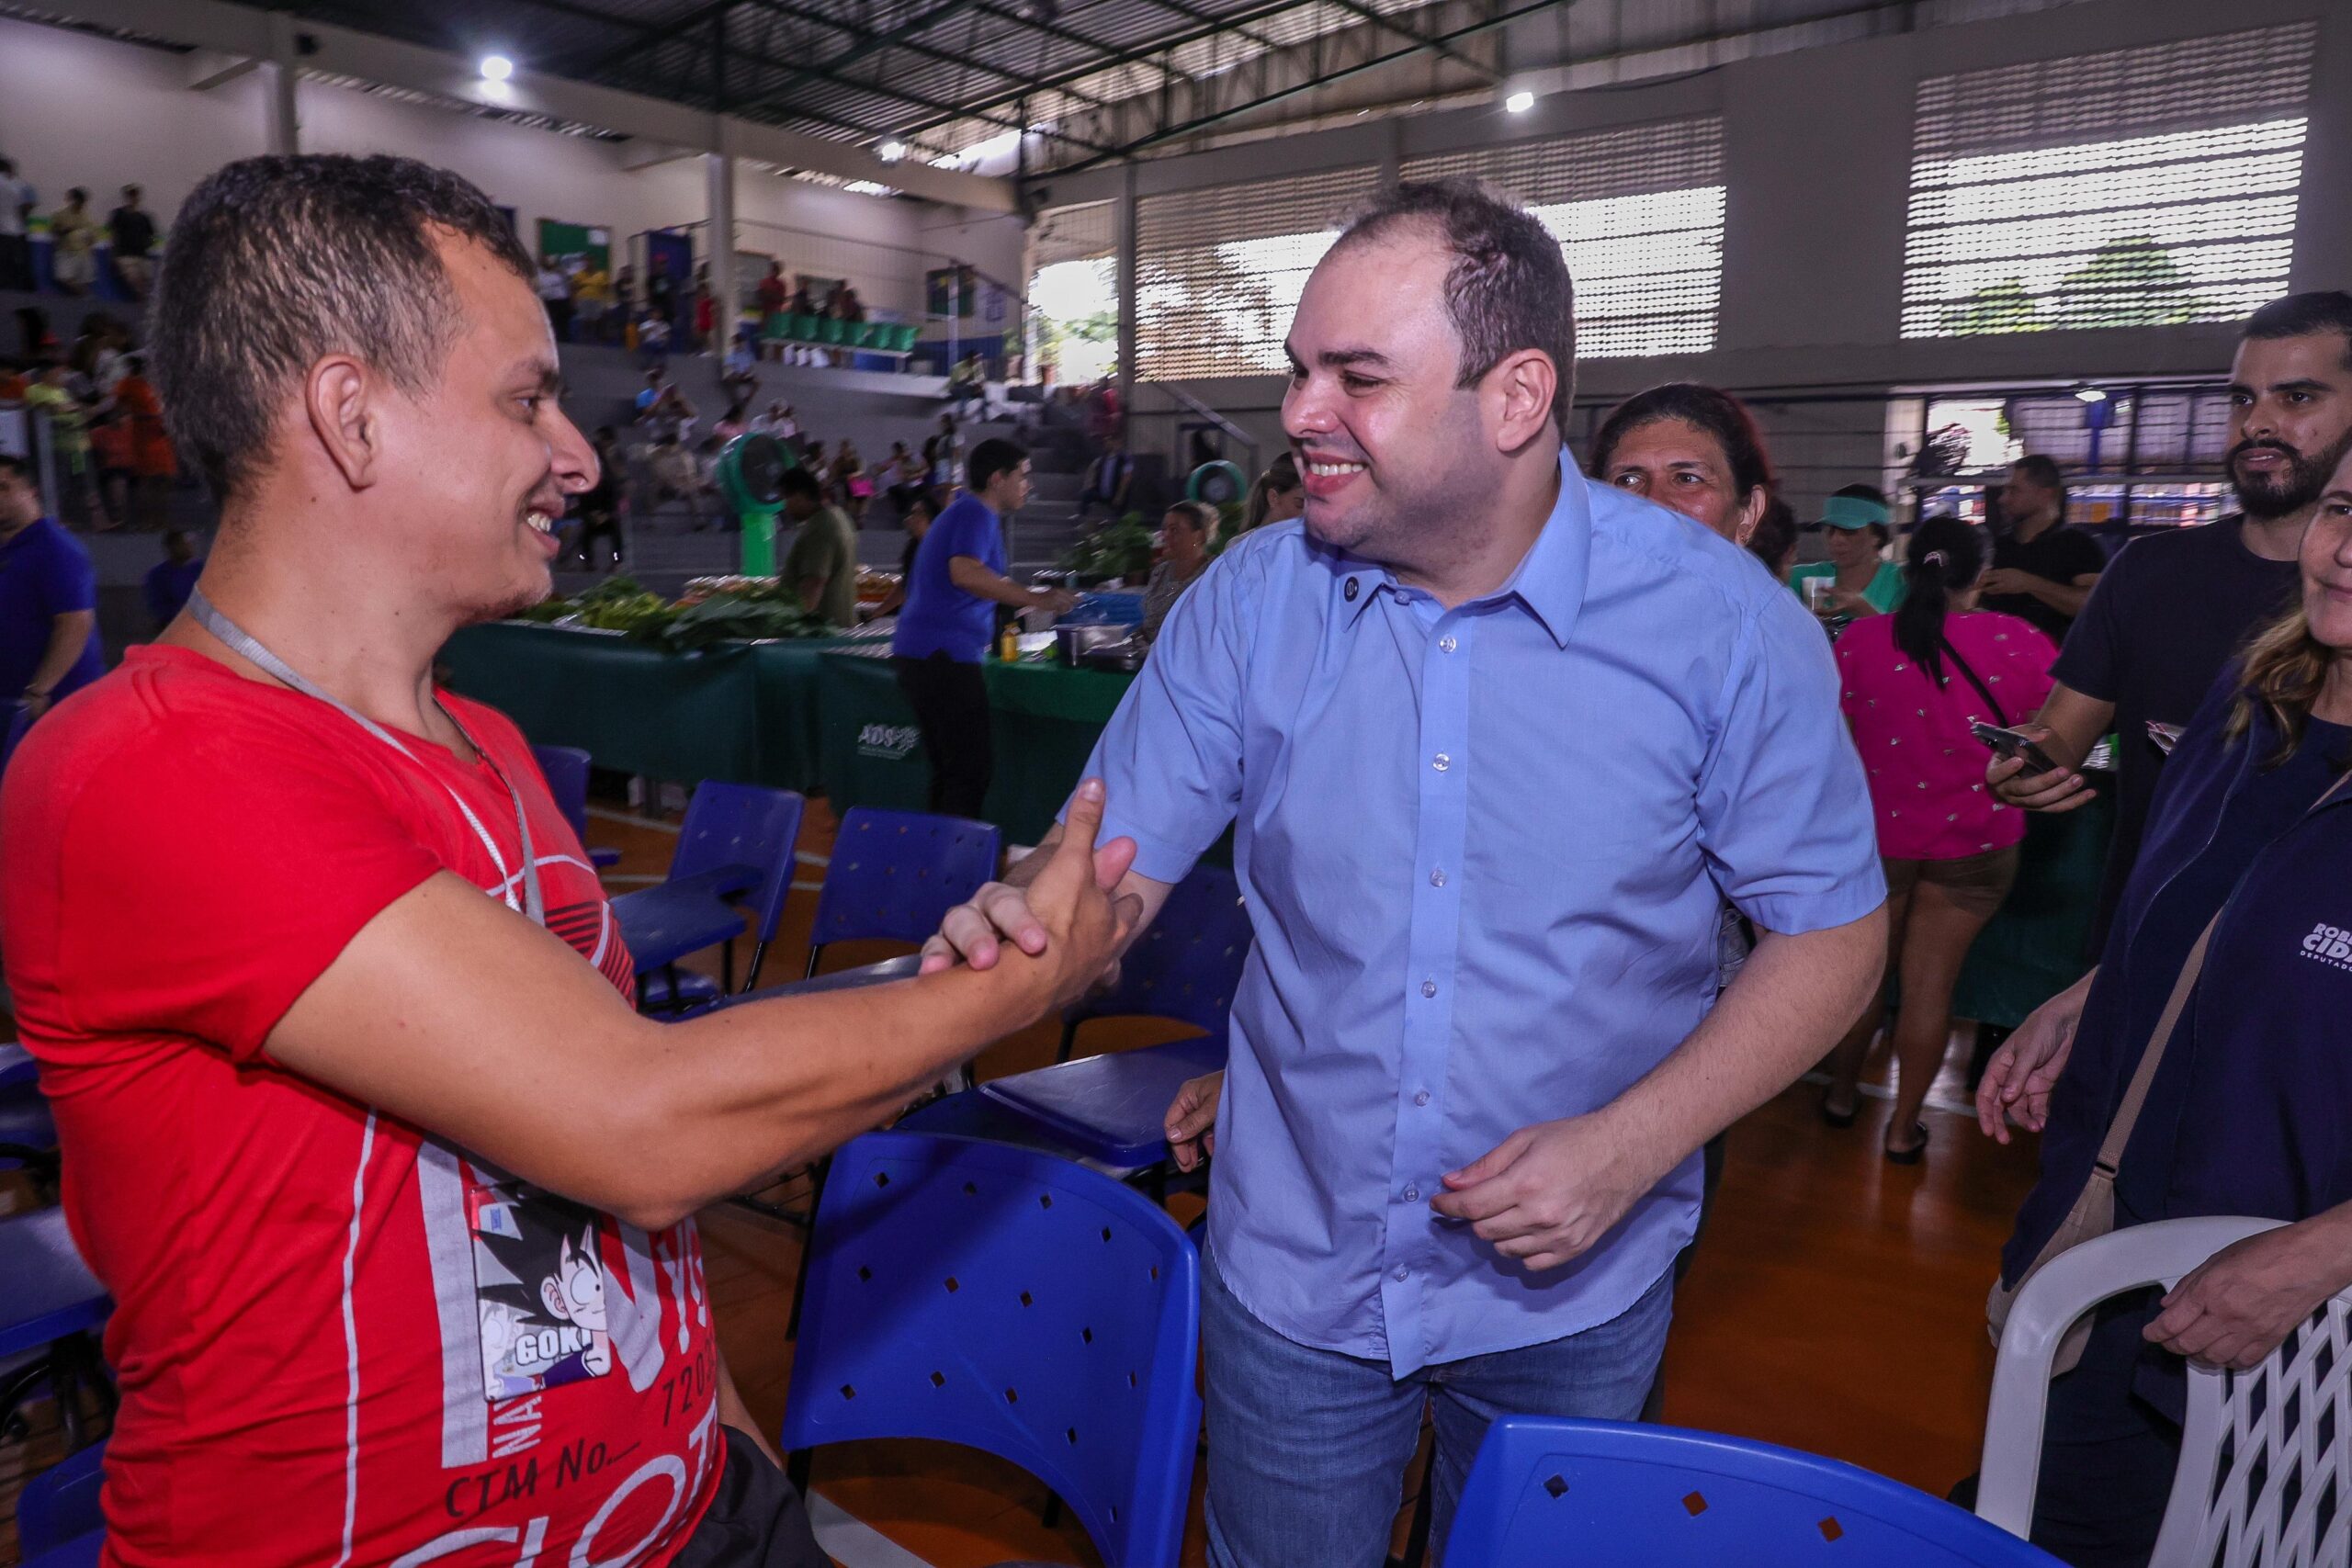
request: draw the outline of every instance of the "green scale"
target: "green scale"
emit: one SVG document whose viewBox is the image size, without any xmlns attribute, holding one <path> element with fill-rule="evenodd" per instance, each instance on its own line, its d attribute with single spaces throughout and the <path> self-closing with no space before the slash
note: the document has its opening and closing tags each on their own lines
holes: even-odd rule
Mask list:
<svg viewBox="0 0 2352 1568">
<path fill-rule="evenodd" d="M 778 570 L 776 545 L 777 518 L 782 507 L 782 479 L 785 473 L 799 466 L 797 455 L 786 444 L 766 434 L 749 434 L 733 439 L 722 451 L 716 469 L 720 490 L 740 525 L 741 575 L 772 578 Z"/>
</svg>

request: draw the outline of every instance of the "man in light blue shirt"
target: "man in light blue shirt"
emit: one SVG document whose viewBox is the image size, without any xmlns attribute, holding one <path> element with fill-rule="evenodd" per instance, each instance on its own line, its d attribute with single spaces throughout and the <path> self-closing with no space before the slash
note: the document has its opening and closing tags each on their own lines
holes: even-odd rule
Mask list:
<svg viewBox="0 0 2352 1568">
<path fill-rule="evenodd" d="M 1733 544 L 1581 476 L 1564 449 L 1573 310 L 1561 250 L 1533 218 L 1468 184 L 1401 186 L 1356 220 L 1313 273 L 1293 325 L 1284 419 L 1307 488 L 1304 521 L 1245 536 L 1186 593 L 1089 764 L 1109 786 L 1103 838 L 1131 837 L 1147 919 L 1229 821 L 1257 939 L 1232 1010 L 1229 1076 L 1216 1115 L 1203 1317 L 1209 1404 L 1209 1561 L 1222 1568 L 1371 1568 L 1381 1562 L 1425 1402 L 1437 1416 L 1432 1540 L 1442 1543 L 1476 1441 L 1503 1412 L 1634 1419 L 1654 1376 L 1668 1321 L 1673 1258 L 1694 1231 L 1702 1144 L 1817 1061 L 1860 1009 L 1883 962 L 1883 886 L 1864 778 L 1839 717 L 1834 667 L 1813 619 Z M 1033 953 L 1046 942 L 1015 886 L 992 886 L 950 915 L 925 962 L 992 964 L 1006 939 Z M 1718 1001 L 1717 919 L 1726 897 L 1767 934 Z M 1178 1105 L 1170 1136 L 1189 1161 L 1206 1122 Z"/>
</svg>

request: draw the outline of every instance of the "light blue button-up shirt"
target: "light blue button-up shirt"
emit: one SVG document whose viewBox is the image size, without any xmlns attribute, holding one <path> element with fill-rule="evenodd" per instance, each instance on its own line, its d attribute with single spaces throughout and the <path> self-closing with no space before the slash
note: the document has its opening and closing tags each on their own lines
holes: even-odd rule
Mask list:
<svg viewBox="0 0 2352 1568">
<path fill-rule="evenodd" d="M 1208 1214 L 1225 1281 L 1257 1317 L 1295 1342 L 1389 1362 L 1394 1372 L 1555 1339 L 1611 1320 L 1640 1299 L 1694 1233 L 1701 1179 L 1695 1154 L 1582 1258 L 1535 1275 L 1429 1207 L 1442 1179 L 1521 1127 L 1603 1107 L 1672 1053 L 1711 1008 L 1718 986 L 1717 915 L 1725 897 L 1766 930 L 1794 934 L 1859 919 L 1884 899 L 1865 780 L 1840 717 L 1831 650 L 1813 617 L 1743 550 L 1680 516 L 1584 479 L 1564 451 L 1558 503 L 1510 583 L 1451 610 L 1384 570 L 1315 543 L 1295 522 L 1240 538 L 1181 600 L 1088 765 L 1108 784 L 1104 837 L 1133 836 L 1141 875 L 1177 882 L 1231 821 L 1256 941 L 1235 1002 Z"/>
</svg>

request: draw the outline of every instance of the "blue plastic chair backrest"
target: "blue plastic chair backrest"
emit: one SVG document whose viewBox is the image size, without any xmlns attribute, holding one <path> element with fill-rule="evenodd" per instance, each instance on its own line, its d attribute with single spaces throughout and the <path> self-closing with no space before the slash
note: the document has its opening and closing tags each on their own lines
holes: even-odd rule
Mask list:
<svg viewBox="0 0 2352 1568">
<path fill-rule="evenodd" d="M 1489 1568 L 1566 1568 L 1570 1564 L 1609 1563 L 1613 1568 L 1678 1568 L 1694 1562 L 1761 1568 L 2058 1568 L 2056 1558 L 1962 1509 L 1877 1474 L 1821 1457 L 1741 1438 L 1656 1427 L 1510 1416 L 1491 1425 L 1464 1486 L 1444 1561 Z"/>
<path fill-rule="evenodd" d="M 1199 1270 L 1194 1247 L 1163 1210 L 1125 1184 L 1049 1154 L 975 1139 L 890 1132 L 859 1137 L 838 1152 L 813 1226 L 804 1310 L 781 1438 L 787 1450 L 870 1438 L 930 1438 L 983 1450 L 1026 1468 L 1069 1504 L 1110 1568 L 1171 1568 L 1178 1562 L 1201 1414 L 1194 1384 Z"/>
<path fill-rule="evenodd" d="M 1158 918 L 1123 958 L 1118 983 L 1107 992 L 1084 1001 L 1069 1014 L 1073 1021 L 1091 1018 L 1137 1015 L 1177 1019 L 1215 1033 L 1224 1029 L 1253 941 L 1252 931 L 1234 872 L 1204 863 L 1172 888 Z"/>
<path fill-rule="evenodd" d="M 100 1506 L 104 1441 L 79 1450 L 26 1481 L 17 1506 L 17 1526 L 20 1551 L 29 1559 L 102 1529 L 103 1522 Z"/>
<path fill-rule="evenodd" d="M 794 877 L 796 845 L 806 804 L 804 796 L 793 792 L 718 781 L 698 784 L 686 809 L 669 870 L 670 878 L 679 878 L 737 864 L 757 868 L 762 879 L 752 899 L 760 941 L 774 940 Z"/>
<path fill-rule="evenodd" d="M 859 807 L 847 811 L 842 821 L 819 899 L 811 937 L 812 943 L 881 938 L 921 943 L 935 932 L 945 914 L 997 874 L 1001 851 L 1001 829 L 988 823 L 929 814 Z"/>
<path fill-rule="evenodd" d="M 0 738 L 0 773 L 4 773 L 13 753 L 28 731 L 32 720 L 20 705 L 10 703 L 0 706 L 6 715 L 5 738 Z"/>
<path fill-rule="evenodd" d="M 592 758 L 588 751 L 577 748 L 535 745 L 532 750 L 556 805 L 584 845 L 587 829 L 587 797 Z"/>
</svg>

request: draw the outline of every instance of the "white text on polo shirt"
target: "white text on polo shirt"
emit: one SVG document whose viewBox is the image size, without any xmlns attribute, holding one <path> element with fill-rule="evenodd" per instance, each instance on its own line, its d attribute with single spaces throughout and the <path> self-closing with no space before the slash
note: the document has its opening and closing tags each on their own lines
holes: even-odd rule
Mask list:
<svg viewBox="0 0 2352 1568">
<path fill-rule="evenodd" d="M 2323 923 L 2302 941 L 2301 948 L 2305 956 L 2347 970 L 2352 970 L 2352 931 Z"/>
</svg>

